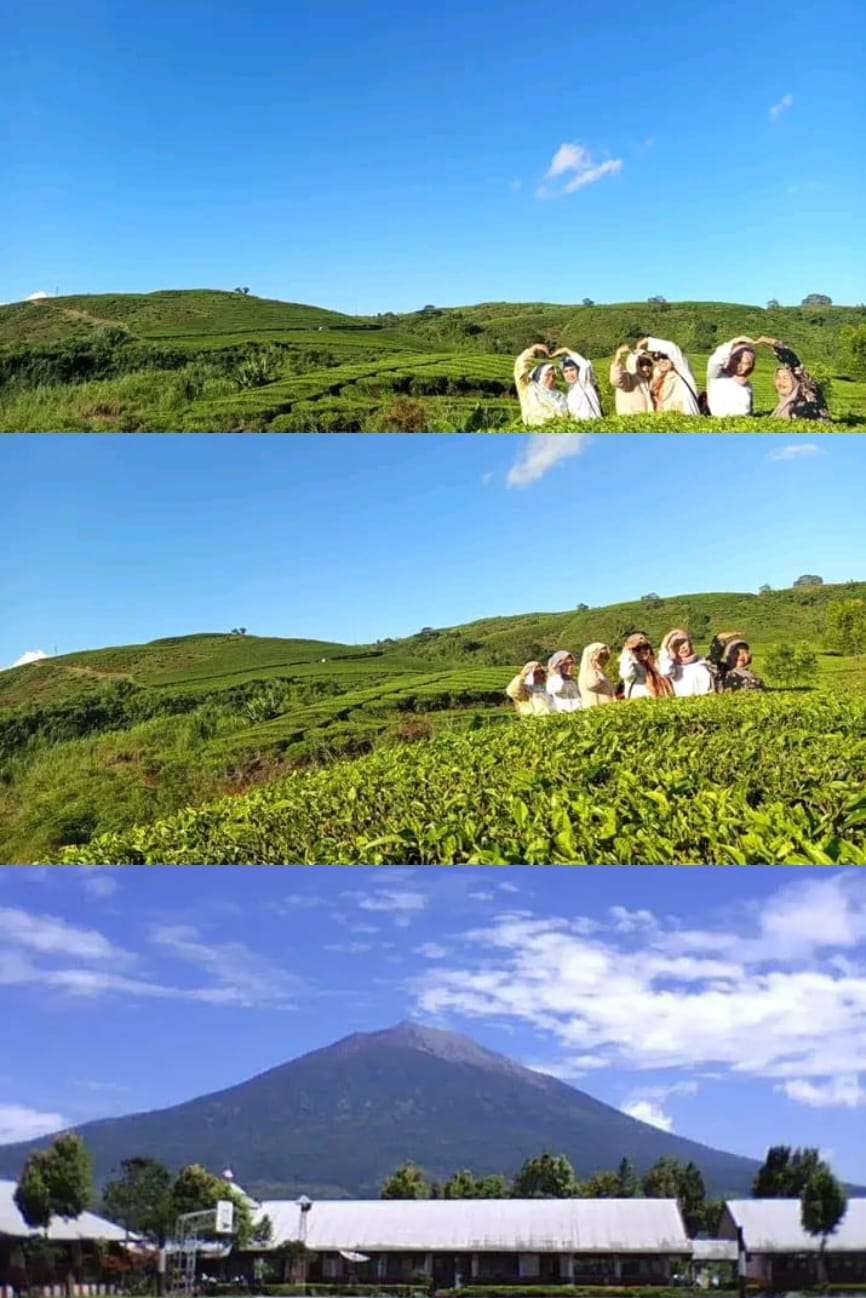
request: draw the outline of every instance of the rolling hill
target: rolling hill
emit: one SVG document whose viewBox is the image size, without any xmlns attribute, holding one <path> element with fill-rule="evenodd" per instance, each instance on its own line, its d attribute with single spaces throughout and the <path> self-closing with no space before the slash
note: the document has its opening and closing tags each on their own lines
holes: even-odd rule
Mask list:
<svg viewBox="0 0 866 1298">
<path fill-rule="evenodd" d="M 483 737 L 511 733 L 515 718 L 502 691 L 517 666 L 566 646 L 576 653 L 590 640 L 603 639 L 616 647 L 632 630 L 643 630 L 657 641 L 670 626 L 688 625 L 700 647 L 707 644 L 714 630 L 737 626 L 754 644 L 759 671 L 764 647 L 778 641 L 806 641 L 821 648 L 827 605 L 838 598 L 866 598 L 866 582 L 751 594 L 719 593 L 644 600 L 598 608 L 489 618 L 453 628 L 425 628 L 410 637 L 363 646 L 224 633 L 171 637 L 146 644 L 82 651 L 0 672 L 0 857 L 10 861 L 38 861 L 68 848 L 78 850 L 99 836 L 159 823 L 185 807 L 203 807 L 212 799 L 302 778 L 302 767 L 327 768 L 338 758 L 355 758 L 380 747 L 405 762 L 409 750 L 480 727 Z M 820 654 L 815 694 L 864 694 L 864 660 Z"/>
<path fill-rule="evenodd" d="M 417 1161 L 433 1179 L 447 1178 L 455 1169 L 469 1167 L 479 1174 L 513 1174 L 526 1158 L 547 1149 L 567 1153 L 580 1177 L 615 1166 L 627 1155 L 641 1172 L 663 1155 L 694 1161 L 701 1170 L 711 1196 L 747 1196 L 759 1163 L 693 1142 L 641 1122 L 548 1075 L 535 1072 L 460 1035 L 405 1022 L 385 1031 L 354 1034 L 225 1090 L 161 1110 L 86 1123 L 77 1128 L 93 1156 L 95 1179 L 103 1183 L 123 1158 L 148 1154 L 175 1168 L 195 1160 L 217 1171 L 230 1165 L 241 1184 L 258 1196 L 377 1197 L 382 1180 L 408 1157 Z M 28 1153 L 49 1143 L 44 1139 L 0 1147 L 0 1176 L 16 1177 Z"/>
<path fill-rule="evenodd" d="M 606 365 L 618 343 L 648 334 L 676 339 L 689 353 L 698 375 L 716 344 L 741 332 L 783 337 L 824 380 L 832 377 L 831 408 L 843 428 L 866 425 L 866 371 L 851 349 L 852 331 L 866 325 L 865 307 L 793 307 L 768 309 L 725 303 L 632 303 L 588 306 L 504 303 L 361 317 L 304 305 L 215 290 L 166 290 L 150 294 L 113 294 L 47 298 L 0 307 L 0 431 L 466 431 L 518 428 L 519 412 L 512 380 L 513 355 L 538 339 L 565 341 L 596 360 L 606 412 L 614 411 Z M 764 355 L 755 376 L 756 410 L 765 415 L 775 406 L 771 359 Z M 677 416 L 652 421 L 661 430 L 686 427 Z M 689 427 L 719 431 L 729 423 L 696 419 Z M 773 425 L 749 419 L 741 426 L 756 431 Z M 783 431 L 805 430 L 782 420 Z M 595 425 L 617 431 L 617 421 Z"/>
</svg>

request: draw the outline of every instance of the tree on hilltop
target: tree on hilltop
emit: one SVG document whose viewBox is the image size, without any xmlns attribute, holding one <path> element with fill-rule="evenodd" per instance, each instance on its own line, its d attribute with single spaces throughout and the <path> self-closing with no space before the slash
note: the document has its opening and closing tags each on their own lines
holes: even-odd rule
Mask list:
<svg viewBox="0 0 866 1298">
<path fill-rule="evenodd" d="M 806 296 L 801 303 L 802 306 L 828 306 L 832 305 L 832 300 L 830 296 L 817 293 L 813 293 Z"/>
<path fill-rule="evenodd" d="M 793 589 L 824 585 L 823 579 L 820 575 L 807 574 L 803 574 L 796 579 L 793 583 Z"/>
<path fill-rule="evenodd" d="M 767 309 L 775 309 L 780 307 L 780 302 L 776 299 L 772 299 L 767 302 Z"/>
</svg>

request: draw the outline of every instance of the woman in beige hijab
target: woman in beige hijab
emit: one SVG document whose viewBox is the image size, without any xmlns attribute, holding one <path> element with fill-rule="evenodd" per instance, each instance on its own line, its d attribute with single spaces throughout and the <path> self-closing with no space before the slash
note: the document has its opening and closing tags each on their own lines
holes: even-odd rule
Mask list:
<svg viewBox="0 0 866 1298">
<path fill-rule="evenodd" d="M 518 675 L 514 677 L 506 688 L 506 694 L 514 703 L 517 713 L 521 716 L 544 715 L 552 710 L 552 701 L 546 690 L 546 671 L 544 666 L 535 660 L 527 663 Z"/>
<path fill-rule="evenodd" d="M 578 688 L 583 707 L 607 703 L 615 701 L 615 688 L 606 675 L 604 670 L 610 658 L 611 652 L 610 647 L 600 642 L 594 642 L 583 650 L 578 677 Z"/>
</svg>

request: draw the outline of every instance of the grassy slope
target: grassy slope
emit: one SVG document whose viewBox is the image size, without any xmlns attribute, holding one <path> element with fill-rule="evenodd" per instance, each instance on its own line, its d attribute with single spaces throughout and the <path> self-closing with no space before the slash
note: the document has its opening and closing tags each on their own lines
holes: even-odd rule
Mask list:
<svg viewBox="0 0 866 1298">
<path fill-rule="evenodd" d="M 819 646 L 827 601 L 841 597 L 866 597 L 866 583 L 764 594 L 705 594 L 670 598 L 654 609 L 638 601 L 597 609 L 494 618 L 370 646 L 218 634 L 170 638 L 146 644 L 75 653 L 0 673 L 0 727 L 24 715 L 35 719 L 36 734 L 0 761 L 0 857 L 26 861 L 96 833 L 160 819 L 180 807 L 277 779 L 300 764 L 329 762 L 342 754 L 360 754 L 383 742 L 402 742 L 479 724 L 508 724 L 512 713 L 501 692 L 515 666 L 564 646 L 577 653 L 591 639 L 602 638 L 617 646 L 628 630 L 642 628 L 657 640 L 671 625 L 688 624 L 702 646 L 716 629 L 736 628 L 752 639 L 759 671 L 762 647 L 779 640 L 808 640 Z M 864 692 L 865 661 L 821 655 L 820 692 Z M 121 681 L 132 690 L 132 713 L 92 718 L 71 731 L 56 726 L 67 710 L 96 706 Z"/>
<path fill-rule="evenodd" d="M 0 343 L 30 346 L 92 337 L 107 326 L 118 328 L 137 344 L 168 346 L 193 361 L 247 345 L 279 344 L 289 352 L 324 353 L 324 364 L 305 363 L 305 373 L 285 373 L 262 387 L 234 393 L 231 384 L 210 384 L 191 396 L 171 381 L 171 372 L 152 371 L 134 383 L 131 375 L 6 395 L 0 402 L 0 426 L 21 429 L 144 430 L 272 430 L 357 428 L 375 425 L 378 411 L 402 393 L 419 402 L 432 428 L 460 427 L 478 403 L 489 409 L 490 420 L 514 420 L 519 412 L 511 390 L 512 355 L 539 337 L 571 344 L 595 359 L 608 412 L 614 409 L 606 373 L 614 348 L 622 341 L 646 333 L 677 339 L 690 355 L 700 386 L 708 353 L 717 342 L 741 332 L 782 336 L 812 364 L 835 375 L 832 405 L 837 416 L 864 418 L 866 385 L 849 372 L 840 335 L 844 326 L 866 322 L 866 309 L 845 307 L 764 309 L 721 303 L 627 304 L 581 307 L 542 304 L 485 304 L 427 315 L 422 313 L 364 319 L 311 307 L 205 289 L 148 294 L 76 296 L 0 307 Z M 754 382 L 756 411 L 767 412 L 775 404 L 770 353 L 762 355 Z M 717 422 L 699 421 L 695 426 L 723 430 Z"/>
</svg>

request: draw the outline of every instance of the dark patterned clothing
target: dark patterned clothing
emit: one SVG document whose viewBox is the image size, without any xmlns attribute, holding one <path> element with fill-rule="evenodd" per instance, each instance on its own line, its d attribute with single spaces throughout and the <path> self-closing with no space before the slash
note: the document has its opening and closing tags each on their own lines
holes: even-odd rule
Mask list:
<svg viewBox="0 0 866 1298">
<path fill-rule="evenodd" d="M 793 351 L 779 343 L 773 349 L 779 364 L 789 369 L 793 376 L 795 385 L 791 393 L 781 398 L 773 413 L 774 417 L 805 419 L 831 419 L 819 384 L 807 371 Z"/>
<path fill-rule="evenodd" d="M 723 690 L 760 690 L 765 689 L 764 681 L 747 667 L 732 668 L 724 674 L 722 686 Z"/>
</svg>

